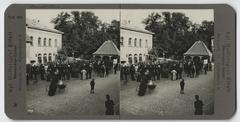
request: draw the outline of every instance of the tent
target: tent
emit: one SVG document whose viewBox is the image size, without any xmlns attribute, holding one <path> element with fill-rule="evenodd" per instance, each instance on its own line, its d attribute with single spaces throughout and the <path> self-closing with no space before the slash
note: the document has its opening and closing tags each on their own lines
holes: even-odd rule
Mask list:
<svg viewBox="0 0 240 122">
<path fill-rule="evenodd" d="M 110 57 L 115 56 L 119 56 L 120 54 L 119 50 L 116 46 L 112 41 L 108 40 L 109 41 L 105 41 L 96 51 L 96 52 L 93 53 L 93 56 L 101 56 L 99 57 L 108 56 Z"/>
<path fill-rule="evenodd" d="M 196 41 L 186 52 L 185 54 L 184 52 L 184 60 L 186 56 L 189 56 L 193 58 L 193 57 L 197 57 L 196 56 L 201 58 L 201 57 L 205 56 L 209 56 L 210 62 L 212 59 L 212 54 L 203 41 Z"/>
</svg>

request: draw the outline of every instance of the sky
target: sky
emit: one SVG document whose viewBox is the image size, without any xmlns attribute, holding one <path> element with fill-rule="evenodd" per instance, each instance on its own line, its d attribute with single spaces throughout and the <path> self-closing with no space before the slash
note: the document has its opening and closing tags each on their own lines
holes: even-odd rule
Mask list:
<svg viewBox="0 0 240 122">
<path fill-rule="evenodd" d="M 210 21 L 214 21 L 214 10 L 212 9 L 144 9 L 138 10 L 140 9 L 127 9 L 129 10 L 124 9 L 126 10 L 121 10 L 121 20 L 131 21 L 130 22 L 130 24 L 135 24 L 133 25 L 137 26 L 141 28 L 144 28 L 144 24 L 142 22 L 147 16 L 153 12 L 156 12 L 161 14 L 163 12 L 171 12 L 169 13 L 175 12 L 179 12 L 184 13 L 188 18 L 189 16 L 190 21 L 197 24 L 201 24 L 202 21 L 206 20 Z"/>
<path fill-rule="evenodd" d="M 119 10 L 115 9 L 82 9 L 27 9 L 26 12 L 26 18 L 31 19 L 40 20 L 40 23 L 46 26 L 50 27 L 54 27 L 53 23 L 51 23 L 51 20 L 56 17 L 57 17 L 58 14 L 62 12 L 66 12 L 70 13 L 72 11 L 90 11 L 94 13 L 95 13 L 95 15 L 99 17 L 99 21 L 100 20 L 103 22 L 109 23 L 110 24 L 112 20 L 120 20 L 119 12 L 120 12 Z"/>
<path fill-rule="evenodd" d="M 79 11 L 90 11 L 94 13 L 95 13 L 95 15 L 99 17 L 99 20 L 110 24 L 112 20 L 130 21 L 130 23 L 140 28 L 144 28 L 144 24 L 142 22 L 150 13 L 155 12 L 161 13 L 164 12 L 180 12 L 185 14 L 192 22 L 197 24 L 201 24 L 202 21 L 206 20 L 210 21 L 214 21 L 214 10 L 212 9 L 124 9 L 120 11 L 119 9 L 29 9 L 27 10 L 26 11 L 26 17 L 29 19 L 33 19 L 40 20 L 40 23 L 44 25 L 49 27 L 53 27 L 54 26 L 50 21 L 54 18 L 61 12 Z"/>
</svg>

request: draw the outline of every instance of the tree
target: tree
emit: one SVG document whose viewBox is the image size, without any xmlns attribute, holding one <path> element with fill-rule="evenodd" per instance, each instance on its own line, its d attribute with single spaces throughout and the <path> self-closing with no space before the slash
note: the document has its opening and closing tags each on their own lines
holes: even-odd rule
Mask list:
<svg viewBox="0 0 240 122">
<path fill-rule="evenodd" d="M 178 12 L 172 12 L 174 13 L 166 12 L 162 12 L 161 14 L 157 13 L 150 13 L 148 17 L 144 19 L 143 23 L 146 25 L 144 29 L 154 32 L 153 39 L 153 48 L 157 50 L 158 55 L 162 55 L 164 52 L 166 55 L 166 57 L 172 57 L 175 59 L 181 59 L 183 54 L 184 53 L 188 50 L 195 41 L 201 40 L 205 41 L 205 43 L 208 47 L 211 37 L 212 35 L 213 37 L 213 24 L 215 23 L 211 22 L 203 21 L 202 25 L 193 24 L 185 14 Z"/>
<path fill-rule="evenodd" d="M 78 11 L 71 11 L 70 13 L 64 12 L 59 13 L 56 18 L 53 19 L 52 22 L 55 26 L 55 29 L 59 30 L 63 32 L 64 32 L 63 39 L 63 50 L 65 50 L 67 56 L 73 56 L 77 57 L 81 57 L 89 59 L 91 56 L 104 41 L 109 40 L 113 40 L 115 44 L 118 44 L 120 34 L 119 29 L 119 21 L 115 20 L 113 20 L 111 24 L 101 22 L 95 14 L 91 12 L 87 11 L 80 12 Z"/>
</svg>

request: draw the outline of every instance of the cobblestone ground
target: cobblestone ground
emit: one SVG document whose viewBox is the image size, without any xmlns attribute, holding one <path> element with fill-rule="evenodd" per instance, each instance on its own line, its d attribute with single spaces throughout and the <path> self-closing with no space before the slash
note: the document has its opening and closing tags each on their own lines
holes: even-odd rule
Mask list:
<svg viewBox="0 0 240 122">
<path fill-rule="evenodd" d="M 119 73 L 117 74 L 112 74 L 106 78 L 102 78 L 96 77 L 95 80 L 95 94 L 90 94 L 90 80 L 86 80 L 72 79 L 70 81 L 66 81 L 67 87 L 65 91 L 59 91 L 55 96 L 49 97 L 46 89 L 50 83 L 46 81 L 40 81 L 36 84 L 32 84 L 32 83 L 28 86 L 26 100 L 27 98 L 26 104 L 27 102 L 27 108 L 34 111 L 30 114 L 39 115 L 49 116 L 62 115 L 105 115 L 105 108 L 104 104 L 106 99 L 104 95 L 109 94 L 115 103 L 115 108 L 116 114 L 119 114 Z"/>
<path fill-rule="evenodd" d="M 170 115 L 194 115 L 194 108 L 193 104 L 195 100 L 194 95 L 199 94 L 200 98 L 204 103 L 204 114 L 212 114 L 213 112 L 214 87 L 214 77 L 213 72 L 208 72 L 207 76 L 203 74 L 196 78 L 185 78 L 185 94 L 180 94 L 179 80 L 173 81 L 166 79 L 161 79 L 160 81 L 156 81 L 157 87 L 151 92 L 147 91 L 146 96 L 138 97 L 136 89 L 139 84 L 135 81 L 130 81 L 126 84 L 121 83 L 120 100 L 121 98 L 120 105 L 120 115 L 123 116 L 128 115 L 126 116 L 133 115 L 165 115 L 163 116 Z"/>
</svg>

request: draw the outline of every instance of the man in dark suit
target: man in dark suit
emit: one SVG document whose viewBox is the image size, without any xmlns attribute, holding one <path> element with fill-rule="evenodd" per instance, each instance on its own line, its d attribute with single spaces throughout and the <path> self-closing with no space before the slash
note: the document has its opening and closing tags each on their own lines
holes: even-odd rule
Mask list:
<svg viewBox="0 0 240 122">
<path fill-rule="evenodd" d="M 199 99 L 199 95 L 195 95 L 196 102 L 195 100 L 194 104 L 195 110 L 195 115 L 203 115 L 203 105 L 204 105 L 202 101 L 200 100 Z"/>
<path fill-rule="evenodd" d="M 91 89 L 90 93 L 93 94 L 94 94 L 95 81 L 95 79 L 92 79 L 90 83 Z"/>
<path fill-rule="evenodd" d="M 114 115 L 114 104 L 113 100 L 110 100 L 110 97 L 107 93 L 106 98 L 107 100 L 105 102 L 105 106 L 106 110 L 105 114 L 108 115 Z"/>
<path fill-rule="evenodd" d="M 181 79 L 180 84 L 180 89 L 181 87 L 180 94 L 184 94 L 184 88 L 185 84 L 184 79 Z"/>
</svg>

